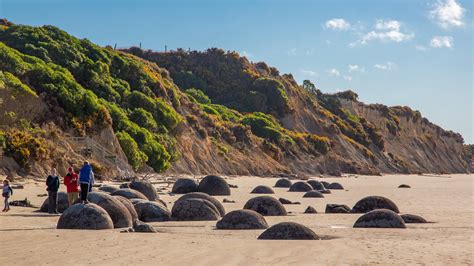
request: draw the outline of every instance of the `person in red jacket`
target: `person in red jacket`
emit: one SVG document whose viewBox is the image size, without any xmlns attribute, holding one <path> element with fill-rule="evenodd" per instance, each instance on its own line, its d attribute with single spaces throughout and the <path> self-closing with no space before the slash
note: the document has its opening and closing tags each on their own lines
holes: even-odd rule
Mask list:
<svg viewBox="0 0 474 266">
<path fill-rule="evenodd" d="M 70 207 L 78 198 L 79 193 L 78 182 L 78 176 L 74 171 L 73 167 L 68 167 L 68 172 L 66 176 L 64 176 L 64 185 L 66 186 L 67 190 L 68 199 L 69 205 Z"/>
</svg>

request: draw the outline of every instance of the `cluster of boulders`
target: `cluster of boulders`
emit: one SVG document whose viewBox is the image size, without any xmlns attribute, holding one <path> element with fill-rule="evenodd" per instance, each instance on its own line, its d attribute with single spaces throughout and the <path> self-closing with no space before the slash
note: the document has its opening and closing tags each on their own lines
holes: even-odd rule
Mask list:
<svg viewBox="0 0 474 266">
<path fill-rule="evenodd" d="M 174 184 L 171 192 L 174 194 L 184 194 L 194 192 L 202 192 L 212 196 L 221 195 L 230 195 L 231 193 L 229 184 L 227 183 L 225 179 L 219 176 L 213 175 L 208 175 L 203 178 L 199 183 L 196 180 L 188 178 L 181 178 L 177 180 Z"/>
</svg>

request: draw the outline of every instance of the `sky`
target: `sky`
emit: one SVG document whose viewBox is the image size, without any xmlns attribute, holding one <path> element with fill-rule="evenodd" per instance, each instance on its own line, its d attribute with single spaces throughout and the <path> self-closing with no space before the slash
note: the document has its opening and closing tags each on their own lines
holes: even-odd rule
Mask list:
<svg viewBox="0 0 474 266">
<path fill-rule="evenodd" d="M 100 45 L 115 45 L 125 47 L 142 44 L 142 48 L 160 51 L 166 46 L 170 49 L 180 48 L 198 50 L 216 47 L 237 52 L 255 62 L 263 61 L 278 68 L 281 73 L 291 73 L 299 83 L 308 78 L 323 92 L 335 92 L 350 89 L 358 93 L 361 101 L 368 103 L 381 103 L 387 105 L 405 105 L 419 111 L 431 121 L 447 129 L 461 133 L 467 143 L 474 143 L 473 68 L 473 0 L 323 0 L 319 1 L 289 0 L 178 0 L 158 1 L 42 0 L 0 0 L 0 16 L 18 24 L 37 25 L 54 25 L 80 38 L 86 38 Z"/>
</svg>

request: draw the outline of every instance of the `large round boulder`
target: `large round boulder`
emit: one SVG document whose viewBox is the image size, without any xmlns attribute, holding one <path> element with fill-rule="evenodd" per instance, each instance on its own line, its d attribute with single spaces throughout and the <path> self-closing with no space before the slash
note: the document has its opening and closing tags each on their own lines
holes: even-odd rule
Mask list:
<svg viewBox="0 0 474 266">
<path fill-rule="evenodd" d="M 427 223 L 427 220 L 420 216 L 411 214 L 404 214 L 400 216 L 404 221 L 406 223 Z"/>
<path fill-rule="evenodd" d="M 202 199 L 206 200 L 210 202 L 215 206 L 218 211 L 220 215 L 220 216 L 224 216 L 226 212 L 224 207 L 220 201 L 213 197 L 205 193 L 199 192 L 193 192 L 184 195 L 179 198 L 175 203 L 181 200 L 187 200 L 185 199 L 195 198 Z"/>
<path fill-rule="evenodd" d="M 127 188 L 122 188 L 110 194 L 114 196 L 117 195 L 122 196 L 128 199 L 139 199 L 148 200 L 148 199 L 145 195 L 138 191 L 133 189 Z"/>
<path fill-rule="evenodd" d="M 283 216 L 287 215 L 287 212 L 285 208 L 281 203 L 281 202 L 274 198 L 270 196 L 260 196 L 248 200 L 246 204 L 244 205 L 244 209 L 248 209 L 253 210 L 265 216 Z"/>
<path fill-rule="evenodd" d="M 150 182 L 141 180 L 133 180 L 129 185 L 130 188 L 140 192 L 144 195 L 145 195 L 148 200 L 153 201 L 157 200 L 159 197 L 156 189 Z"/>
<path fill-rule="evenodd" d="M 302 181 L 298 181 L 290 186 L 289 191 L 292 192 L 305 192 L 313 190 L 313 187 L 307 183 Z"/>
<path fill-rule="evenodd" d="M 257 239 L 270 240 L 320 240 L 319 236 L 313 231 L 307 227 L 303 225 L 297 223 L 291 222 L 281 222 L 269 228 L 262 233 Z"/>
<path fill-rule="evenodd" d="M 88 201 L 93 203 L 103 208 L 109 215 L 113 222 L 115 228 L 119 228 L 130 227 L 133 225 L 133 221 L 132 217 L 130 213 L 125 205 L 121 203 L 121 201 L 114 197 L 110 195 L 103 192 L 90 192 L 88 195 Z"/>
<path fill-rule="evenodd" d="M 155 201 L 143 201 L 136 203 L 134 206 L 137 213 L 138 217 L 139 220 L 145 222 L 156 222 L 169 221 L 171 216 L 171 214 L 169 210 L 164 206 L 160 203 Z"/>
<path fill-rule="evenodd" d="M 138 215 L 133 204 L 132 204 L 131 200 L 121 196 L 115 195 L 117 196 L 112 196 L 118 200 L 126 207 L 130 214 L 132 218 L 132 221 L 134 221 L 138 219 Z"/>
<path fill-rule="evenodd" d="M 366 213 L 360 217 L 358 219 L 354 224 L 354 228 L 406 228 L 404 220 L 396 213 L 391 210 L 385 209 L 377 209 Z"/>
<path fill-rule="evenodd" d="M 114 227 L 113 222 L 108 213 L 104 209 L 97 205 L 92 203 L 87 204 L 76 204 L 70 207 L 63 212 L 58 221 L 57 225 L 57 229 L 84 229 L 88 230 L 109 229 L 113 229 Z"/>
<path fill-rule="evenodd" d="M 388 209 L 393 211 L 399 214 L 399 210 L 395 203 L 389 199 L 381 196 L 369 196 L 360 200 L 356 203 L 352 209 L 352 212 L 357 213 L 364 213 L 377 209 Z"/>
<path fill-rule="evenodd" d="M 327 188 L 327 189 L 334 190 L 343 190 L 344 188 L 340 183 L 334 182 L 335 183 L 331 183 Z"/>
<path fill-rule="evenodd" d="M 69 206 L 69 204 L 66 192 L 58 192 L 57 198 L 58 204 L 57 203 L 58 212 L 64 212 Z M 48 197 L 46 197 L 46 198 L 42 205 L 40 209 L 40 212 L 48 212 L 48 208 L 49 204 L 48 201 Z"/>
<path fill-rule="evenodd" d="M 187 178 L 178 178 L 174 184 L 171 192 L 175 194 L 184 194 L 198 191 L 198 187 L 199 185 L 197 181 L 193 179 Z"/>
<path fill-rule="evenodd" d="M 107 185 L 103 185 L 99 187 L 98 190 L 103 192 L 112 193 L 118 190 L 119 190 L 119 188 L 115 186 Z"/>
<path fill-rule="evenodd" d="M 201 180 L 198 187 L 198 191 L 206 193 L 210 195 L 230 195 L 231 193 L 230 188 L 228 184 L 224 178 L 218 176 L 212 175 L 208 175 Z"/>
<path fill-rule="evenodd" d="M 220 216 L 218 211 L 212 203 L 204 199 L 192 198 L 187 199 L 178 201 L 173 205 L 171 217 L 179 221 L 194 221 L 215 220 L 219 220 Z"/>
<path fill-rule="evenodd" d="M 227 214 L 219 221 L 218 221 L 216 225 L 217 229 L 230 229 L 228 230 L 237 229 L 265 229 L 269 227 L 264 217 L 260 214 L 252 210 L 243 209 L 245 210 L 236 210 L 232 211 Z"/>
<path fill-rule="evenodd" d="M 306 192 L 303 196 L 305 198 L 324 198 L 324 195 L 320 192 L 316 190 L 314 190 Z"/>
<path fill-rule="evenodd" d="M 260 185 L 256 187 L 251 191 L 251 193 L 256 194 L 274 194 L 274 193 L 273 189 L 268 186 Z"/>
<path fill-rule="evenodd" d="M 312 186 L 314 190 L 322 190 L 326 189 L 324 185 L 320 182 L 316 180 L 309 180 L 306 182 Z"/>
<path fill-rule="evenodd" d="M 276 181 L 278 182 L 276 182 L 274 187 L 287 188 L 289 188 L 292 184 L 292 183 L 289 179 L 283 178 L 280 179 Z"/>
</svg>

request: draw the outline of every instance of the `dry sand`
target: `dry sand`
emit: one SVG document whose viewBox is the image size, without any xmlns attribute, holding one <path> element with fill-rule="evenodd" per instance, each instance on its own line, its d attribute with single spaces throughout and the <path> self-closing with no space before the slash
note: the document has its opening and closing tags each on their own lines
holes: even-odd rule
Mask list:
<svg viewBox="0 0 474 266">
<path fill-rule="evenodd" d="M 265 241 L 256 239 L 263 230 L 237 231 L 215 230 L 215 222 L 174 222 L 152 223 L 160 232 L 156 234 L 122 233 L 118 230 L 89 231 L 55 230 L 58 217 L 37 213 L 33 208 L 12 207 L 11 212 L 0 214 L 0 265 L 23 264 L 35 265 L 40 264 L 118 264 L 227 265 L 280 264 L 285 265 L 344 264 L 474 264 L 474 220 L 473 175 L 452 175 L 448 177 L 387 175 L 382 177 L 365 176 L 324 179 L 342 183 L 347 190 L 334 190 L 323 199 L 313 198 L 302 198 L 303 193 L 288 192 L 283 188 L 275 188 L 276 196 L 301 202 L 301 205 L 284 205 L 291 213 L 285 217 L 265 217 L 270 225 L 283 221 L 292 221 L 304 224 L 320 235 L 337 237 L 331 240 L 311 241 Z M 435 223 L 423 224 L 408 224 L 408 229 L 353 229 L 352 225 L 361 214 L 324 214 L 325 203 L 338 203 L 353 206 L 359 199 L 369 195 L 381 195 L 392 199 L 403 213 L 417 214 Z M 242 208 L 246 201 L 255 195 L 249 193 L 256 185 L 273 185 L 277 179 L 252 177 L 229 177 L 228 182 L 239 187 L 232 189 L 232 196 L 218 197 L 221 202 L 225 197 L 237 202 L 224 205 L 227 211 Z M 35 195 L 45 193 L 43 184 L 29 181 L 23 189 L 16 189 L 13 199 L 23 199 L 26 195 L 35 205 L 40 205 L 44 199 Z M 315 207 L 320 214 L 302 214 L 308 205 Z M 169 205 L 180 196 L 160 195 Z M 411 189 L 396 188 L 403 183 L 411 185 Z"/>
</svg>

